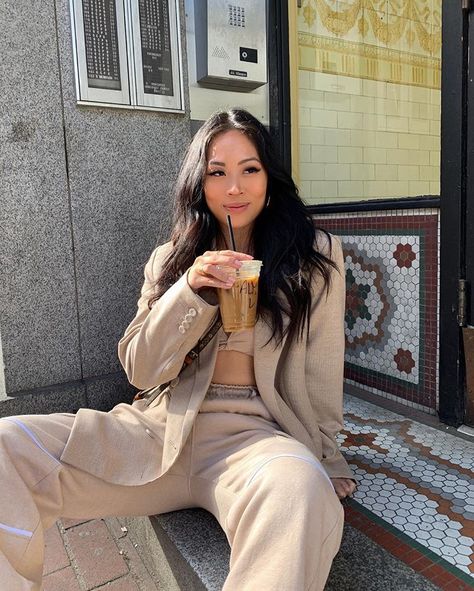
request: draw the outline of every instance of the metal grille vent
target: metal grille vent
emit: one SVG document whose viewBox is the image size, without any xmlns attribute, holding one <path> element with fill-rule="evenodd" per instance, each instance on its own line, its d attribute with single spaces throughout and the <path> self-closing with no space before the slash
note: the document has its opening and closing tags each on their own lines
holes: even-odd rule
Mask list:
<svg viewBox="0 0 474 591">
<path fill-rule="evenodd" d="M 212 57 L 214 57 L 227 60 L 229 59 L 229 55 L 228 54 L 222 46 L 220 47 L 216 46 L 213 51 L 212 53 Z"/>
</svg>

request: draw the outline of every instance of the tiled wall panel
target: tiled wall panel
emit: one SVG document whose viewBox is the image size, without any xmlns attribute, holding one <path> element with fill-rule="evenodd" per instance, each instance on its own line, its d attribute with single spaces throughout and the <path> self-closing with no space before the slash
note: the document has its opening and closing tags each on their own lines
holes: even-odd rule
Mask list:
<svg viewBox="0 0 474 591">
<path fill-rule="evenodd" d="M 372 0 L 344 2 L 337 0 L 301 0 L 297 18 L 297 46 L 291 49 L 298 54 L 298 78 L 294 82 L 298 87 L 298 140 L 299 184 L 302 196 L 311 204 L 375 198 L 388 198 L 439 194 L 441 43 L 441 0 Z"/>
<path fill-rule="evenodd" d="M 437 209 L 361 213 L 331 214 L 315 216 L 315 223 L 341 238 L 345 257 L 346 287 L 346 312 L 345 321 L 346 343 L 346 381 L 378 394 L 432 413 L 437 410 L 438 367 L 439 217 Z"/>
</svg>

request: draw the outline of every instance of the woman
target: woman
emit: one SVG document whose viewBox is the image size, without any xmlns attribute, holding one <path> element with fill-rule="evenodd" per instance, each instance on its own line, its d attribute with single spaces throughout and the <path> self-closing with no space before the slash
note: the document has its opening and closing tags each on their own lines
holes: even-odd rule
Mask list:
<svg viewBox="0 0 474 591">
<path fill-rule="evenodd" d="M 335 436 L 342 425 L 343 316 L 345 296 L 341 243 L 326 233 L 316 232 L 294 185 L 273 152 L 268 132 L 252 115 L 239 109 L 213 115 L 195 136 L 187 152 L 176 186 L 176 218 L 171 242 L 157 248 L 145 268 L 145 279 L 136 315 L 119 344 L 119 357 L 132 384 L 143 390 L 170 382 L 159 396 L 139 399 L 133 405 L 119 404 L 109 414 L 82 408 L 77 414 L 13 417 L 0 421 L 2 481 L 12 501 L 0 504 L 0 569 L 8 575 L 8 590 L 40 589 L 43 553 L 43 531 L 60 517 L 89 518 L 111 515 L 148 515 L 199 505 L 216 515 L 231 544 L 231 564 L 224 590 L 322 590 L 342 535 L 343 511 L 339 500 L 354 492 L 353 474 L 336 446 Z M 254 258 L 264 261 L 259 284 L 258 320 L 254 328 L 227 334 L 222 330 L 206 338 L 219 313 L 215 288 L 230 289 L 241 262 Z M 231 250 L 226 228 L 227 213 L 231 215 L 237 250 Z M 203 343 L 197 359 L 187 364 L 189 351 Z"/>
</svg>

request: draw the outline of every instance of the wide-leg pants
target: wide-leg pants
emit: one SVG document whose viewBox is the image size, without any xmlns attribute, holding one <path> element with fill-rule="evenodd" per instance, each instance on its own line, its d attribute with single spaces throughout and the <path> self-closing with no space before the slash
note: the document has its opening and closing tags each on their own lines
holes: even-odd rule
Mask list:
<svg viewBox="0 0 474 591">
<path fill-rule="evenodd" d="M 168 472 L 156 480 L 140 486 L 123 486 L 107 482 L 59 460 L 75 420 L 74 414 L 29 415 L 0 419 L 0 481 L 2 490 L 0 508 L 0 579 L 3 589 L 10 591 L 39 591 L 41 586 L 44 546 L 43 532 L 60 517 L 91 518 L 157 514 L 184 508 L 201 507 L 209 511 L 217 518 L 231 545 L 230 571 L 224 586 L 224 591 L 318 591 L 323 589 L 334 557 L 339 548 L 343 525 L 343 509 L 321 464 L 305 446 L 281 431 L 258 396 L 245 399 L 205 399 L 188 440 L 177 461 Z"/>
</svg>

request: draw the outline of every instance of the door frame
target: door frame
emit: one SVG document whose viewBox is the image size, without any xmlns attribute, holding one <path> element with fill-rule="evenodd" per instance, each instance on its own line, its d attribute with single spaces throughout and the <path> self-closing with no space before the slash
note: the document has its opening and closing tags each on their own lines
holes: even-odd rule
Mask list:
<svg viewBox="0 0 474 591">
<path fill-rule="evenodd" d="M 292 122 L 291 101 L 290 68 L 289 15 L 289 2 L 297 0 L 268 0 L 267 4 L 268 12 L 268 58 L 269 80 L 269 114 L 270 132 L 285 167 L 291 175 L 292 169 L 292 149 L 291 126 Z"/>
<path fill-rule="evenodd" d="M 462 424 L 465 416 L 465 368 L 461 326 L 468 318 L 462 319 L 463 311 L 460 307 L 460 279 L 468 280 L 466 272 L 466 229 L 467 199 L 470 191 L 470 202 L 471 232 L 473 221 L 473 179 L 468 170 L 474 170 L 474 129 L 468 134 L 469 121 L 474 121 L 473 105 L 469 105 L 469 99 L 474 100 L 473 84 L 468 82 L 469 30 L 469 21 L 472 16 L 464 6 L 466 0 L 443 0 L 442 7 L 443 42 L 442 46 L 441 143 L 441 190 L 440 225 L 440 310 L 439 417 L 443 422 L 455 426 Z M 470 268 L 471 282 L 474 262 L 471 254 Z M 472 154 L 468 160 L 468 143 Z"/>
</svg>

